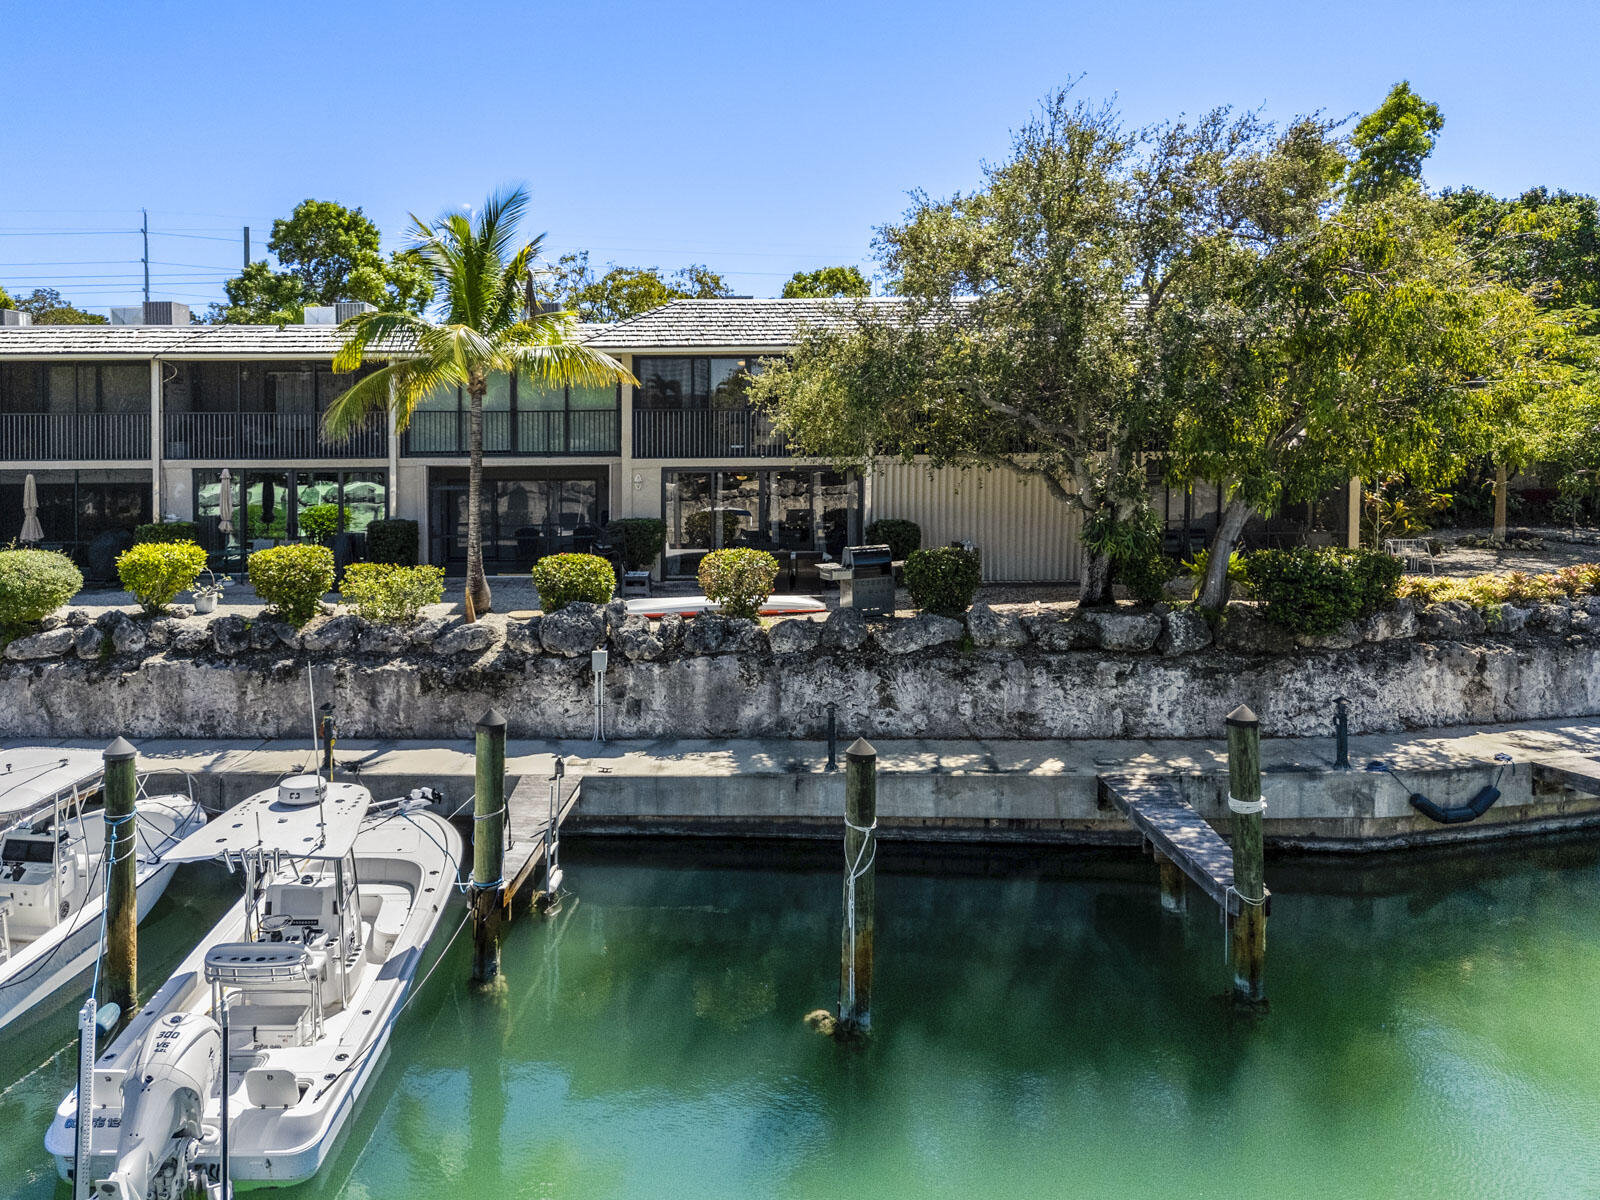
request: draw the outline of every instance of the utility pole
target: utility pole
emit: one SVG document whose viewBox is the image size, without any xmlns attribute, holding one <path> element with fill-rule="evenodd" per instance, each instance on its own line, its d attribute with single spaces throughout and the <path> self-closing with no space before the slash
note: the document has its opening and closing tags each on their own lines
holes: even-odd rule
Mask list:
<svg viewBox="0 0 1600 1200">
<path fill-rule="evenodd" d="M 247 270 L 250 264 L 251 259 L 250 252 L 250 226 L 243 226 L 243 267 Z"/>
<path fill-rule="evenodd" d="M 143 299 L 147 305 L 150 300 L 150 269 L 148 235 L 148 217 L 147 210 L 141 208 L 142 220 L 141 230 L 143 243 L 143 254 L 142 259 L 144 280 L 143 285 Z"/>
</svg>

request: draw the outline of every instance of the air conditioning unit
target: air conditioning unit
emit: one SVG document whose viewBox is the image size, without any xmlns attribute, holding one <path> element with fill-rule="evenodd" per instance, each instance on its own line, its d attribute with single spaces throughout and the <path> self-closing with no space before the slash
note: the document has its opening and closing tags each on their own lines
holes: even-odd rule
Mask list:
<svg viewBox="0 0 1600 1200">
<path fill-rule="evenodd" d="M 22 327 L 32 325 L 33 321 L 32 314 L 10 309 L 0 309 L 0 327 Z"/>
<path fill-rule="evenodd" d="M 147 301 L 139 305 L 115 306 L 110 309 L 111 325 L 175 326 L 185 326 L 191 324 L 191 311 L 185 303 L 167 301 Z"/>
<path fill-rule="evenodd" d="M 304 324 L 309 326 L 316 325 L 336 325 L 357 315 L 375 310 L 375 305 L 362 301 L 340 301 L 332 305 L 318 306 L 309 306 L 304 311 Z"/>
</svg>

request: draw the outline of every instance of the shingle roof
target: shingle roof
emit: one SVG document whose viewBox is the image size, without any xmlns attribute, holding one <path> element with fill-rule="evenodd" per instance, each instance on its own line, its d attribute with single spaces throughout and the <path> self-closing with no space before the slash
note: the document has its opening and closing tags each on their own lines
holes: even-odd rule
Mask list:
<svg viewBox="0 0 1600 1200">
<path fill-rule="evenodd" d="M 337 326 L 269 325 L 116 326 L 108 325 L 57 326 L 0 326 L 0 357 L 71 357 L 121 355 L 145 358 L 160 356 L 208 356 L 281 355 L 287 358 L 332 359 L 342 340 Z M 580 338 L 608 325 L 579 325 Z"/>
<path fill-rule="evenodd" d="M 612 324 L 602 332 L 586 337 L 587 344 L 595 348 L 622 350 L 666 348 L 716 347 L 760 349 L 779 349 L 796 345 L 802 326 L 847 325 L 857 304 L 873 306 L 902 304 L 899 299 L 882 297 L 860 300 L 772 299 L 679 299 L 635 317 Z"/>
</svg>

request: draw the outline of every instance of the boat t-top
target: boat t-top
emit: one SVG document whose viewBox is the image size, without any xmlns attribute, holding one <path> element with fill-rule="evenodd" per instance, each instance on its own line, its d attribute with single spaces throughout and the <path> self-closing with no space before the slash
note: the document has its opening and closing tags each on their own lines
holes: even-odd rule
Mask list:
<svg viewBox="0 0 1600 1200">
<path fill-rule="evenodd" d="M 100 750 L 55 747 L 27 747 L 0 751 L 0 1029 L 93 966 L 98 946 L 106 880 L 106 828 L 100 801 L 104 761 Z M 177 861 L 169 854 L 182 839 L 205 825 L 205 813 L 191 795 L 139 796 L 134 819 L 138 916 L 142 921 L 164 892 Z"/>
<path fill-rule="evenodd" d="M 63 1178 L 73 1179 L 80 1158 L 93 1195 L 116 1200 L 173 1200 L 190 1193 L 226 1195 L 230 1187 L 289 1185 L 307 1180 L 319 1170 L 373 1075 L 407 992 L 456 883 L 462 840 L 446 819 L 408 804 L 371 813 L 372 795 L 362 786 L 305 774 L 253 795 L 189 836 L 168 854 L 175 861 L 221 860 L 241 879 L 243 894 L 93 1065 L 90 1093 L 81 1107 L 77 1090 L 61 1103 L 45 1140 Z"/>
</svg>

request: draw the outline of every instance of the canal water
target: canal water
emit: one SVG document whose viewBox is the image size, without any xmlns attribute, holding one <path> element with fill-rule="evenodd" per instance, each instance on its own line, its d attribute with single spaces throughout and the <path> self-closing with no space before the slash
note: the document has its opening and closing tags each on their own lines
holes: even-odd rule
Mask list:
<svg viewBox="0 0 1600 1200">
<path fill-rule="evenodd" d="M 556 918 L 517 921 L 504 950 L 507 989 L 493 996 L 467 990 L 468 938 L 457 939 L 412 1005 L 357 1120 L 322 1176 L 283 1199 L 675 1198 L 997 1197 L 1526 1198 L 1600 1196 L 1600 842 L 1535 843 L 1448 859 L 1391 858 L 1382 866 L 1268 861 L 1274 900 L 1268 951 L 1269 1014 L 1239 1019 L 1220 998 L 1228 978 L 1216 913 L 1199 904 L 1182 920 L 1161 914 L 1150 864 L 1052 852 L 920 862 L 887 849 L 879 880 L 876 1034 L 866 1047 L 840 1047 L 804 1028 L 802 1015 L 836 1000 L 840 864 L 795 846 L 718 862 L 707 848 L 571 843 L 566 853 L 571 898 Z M 63 1197 L 41 1148 L 42 1133 L 73 1072 L 71 1000 L 0 1046 L 0 1196 Z M 225 875 L 182 876 L 142 934 L 142 977 L 152 984 L 231 897 Z"/>
</svg>

